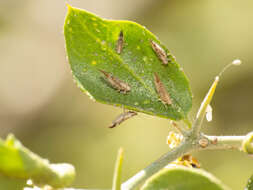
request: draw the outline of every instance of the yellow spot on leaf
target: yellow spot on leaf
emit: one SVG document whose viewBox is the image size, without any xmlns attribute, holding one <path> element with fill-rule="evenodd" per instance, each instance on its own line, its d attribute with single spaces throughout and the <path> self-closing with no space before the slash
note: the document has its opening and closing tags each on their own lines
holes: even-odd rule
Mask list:
<svg viewBox="0 0 253 190">
<path fill-rule="evenodd" d="M 96 65 L 97 63 L 97 62 L 93 60 L 91 63 L 92 65 Z"/>
<path fill-rule="evenodd" d="M 147 58 L 148 59 L 145 55 L 143 58 L 144 63 L 145 62 L 147 62 Z"/>
<path fill-rule="evenodd" d="M 142 103 L 147 104 L 151 103 L 150 102 L 149 100 L 146 100 Z"/>
</svg>

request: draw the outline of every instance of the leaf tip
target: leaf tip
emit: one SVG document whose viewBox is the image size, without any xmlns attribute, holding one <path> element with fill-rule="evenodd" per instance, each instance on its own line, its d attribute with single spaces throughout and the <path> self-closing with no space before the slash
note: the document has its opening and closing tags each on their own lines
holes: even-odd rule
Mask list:
<svg viewBox="0 0 253 190">
<path fill-rule="evenodd" d="M 66 17 L 65 15 L 65 20 L 63 28 L 64 30 L 64 35 L 66 31 L 66 29 L 69 27 L 67 27 L 70 21 L 70 18 L 69 18 L 73 9 L 74 9 L 71 5 L 66 2 L 67 10 Z"/>
<path fill-rule="evenodd" d="M 73 8 L 67 1 L 66 4 L 68 12 L 69 13 Z"/>
<path fill-rule="evenodd" d="M 15 138 L 14 134 L 10 133 L 10 135 L 9 133 L 6 139 L 6 141 L 11 141 L 15 140 Z"/>
<path fill-rule="evenodd" d="M 6 142 L 4 142 L 8 145 L 14 146 L 12 145 L 17 144 L 15 145 L 19 144 L 19 142 L 11 132 L 10 135 L 9 133 L 6 139 Z"/>
</svg>

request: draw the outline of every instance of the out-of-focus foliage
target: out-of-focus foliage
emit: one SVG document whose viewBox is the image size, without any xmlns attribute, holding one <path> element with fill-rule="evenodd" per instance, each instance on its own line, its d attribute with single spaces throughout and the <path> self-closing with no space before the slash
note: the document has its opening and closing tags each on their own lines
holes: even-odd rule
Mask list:
<svg viewBox="0 0 253 190">
<path fill-rule="evenodd" d="M 244 189 L 247 190 L 253 190 L 253 176 L 251 176 L 248 181 L 247 184 L 246 188 Z"/>
<path fill-rule="evenodd" d="M 228 190 L 228 188 L 224 186 L 221 182 L 209 173 L 201 169 L 188 168 L 183 166 L 179 167 L 180 166 L 173 166 L 164 169 L 160 171 L 153 176 L 149 179 L 146 182 L 141 189 L 144 190 L 166 189 L 175 190 L 194 190 L 198 189 L 213 190 Z"/>
<path fill-rule="evenodd" d="M 4 187 L 10 189 L 12 185 L 14 189 L 24 185 L 26 180 L 31 179 L 33 184 L 40 185 L 45 185 L 47 184 L 53 187 L 64 187 L 70 185 L 73 181 L 75 177 L 75 171 L 72 165 L 66 164 L 50 164 L 48 160 L 41 158 L 24 147 L 13 135 L 9 135 L 5 141 L 0 139 L 0 181 L 4 182 L 0 184 L 0 190 Z"/>
<path fill-rule="evenodd" d="M 125 150 L 122 181 L 126 180 L 168 150 L 166 139 L 170 128 L 168 120 L 149 116 L 142 114 L 124 123 L 114 130 L 110 130 L 106 127 L 123 110 L 114 107 L 93 102 L 79 91 L 71 80 L 72 77 L 66 59 L 62 24 L 67 10 L 65 0 L 22 1 L 10 0 L 0 0 L 0 55 L 1 59 L 0 70 L 0 136 L 4 138 L 7 133 L 12 132 L 30 149 L 53 162 L 65 162 L 72 163 L 77 169 L 76 187 L 87 187 L 91 188 L 102 187 L 111 188 L 111 181 L 115 155 L 121 145 Z M 242 135 L 252 131 L 253 121 L 252 113 L 253 101 L 253 90 L 251 86 L 253 79 L 253 56 L 252 52 L 253 36 L 253 27 L 252 23 L 253 13 L 253 0 L 240 1 L 236 0 L 182 0 L 178 1 L 166 0 L 130 0 L 126 1 L 110 0 L 70 0 L 70 4 L 95 13 L 104 18 L 110 19 L 133 20 L 147 27 L 151 32 L 155 33 L 168 49 L 174 54 L 190 80 L 193 93 L 193 113 L 199 106 L 215 75 L 228 63 L 239 57 L 244 63 L 238 68 L 232 68 L 222 76 L 212 103 L 213 113 L 213 122 L 206 124 L 205 131 L 211 135 Z M 212 173 L 233 189 L 243 189 L 248 178 L 253 172 L 252 158 L 242 153 L 230 151 L 204 151 L 194 155 L 201 163 L 205 170 Z"/>
<path fill-rule="evenodd" d="M 3 190 L 22 190 L 25 185 L 27 180 L 18 178 L 8 177 L 4 175 L 0 174 L 0 189 Z"/>
</svg>

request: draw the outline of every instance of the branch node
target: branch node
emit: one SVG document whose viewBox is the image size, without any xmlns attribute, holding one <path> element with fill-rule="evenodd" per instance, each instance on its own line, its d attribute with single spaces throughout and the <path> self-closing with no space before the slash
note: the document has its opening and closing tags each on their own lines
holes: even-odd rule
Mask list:
<svg viewBox="0 0 253 190">
<path fill-rule="evenodd" d="M 209 142 L 210 141 L 206 138 L 201 138 L 198 142 L 201 148 L 206 148 L 208 146 Z"/>
</svg>

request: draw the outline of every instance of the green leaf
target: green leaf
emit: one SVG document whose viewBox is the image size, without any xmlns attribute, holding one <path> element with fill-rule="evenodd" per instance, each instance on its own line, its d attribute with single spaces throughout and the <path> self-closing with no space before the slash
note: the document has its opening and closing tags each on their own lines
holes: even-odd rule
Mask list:
<svg viewBox="0 0 253 190">
<path fill-rule="evenodd" d="M 33 183 L 37 185 L 43 185 L 47 184 L 53 187 L 64 187 L 70 185 L 73 181 L 75 177 L 75 170 L 73 166 L 69 164 L 50 164 L 48 160 L 41 158 L 24 147 L 13 135 L 9 135 L 6 141 L 0 140 L 0 174 L 13 178 L 22 179 L 32 179 Z"/>
<path fill-rule="evenodd" d="M 246 187 L 245 190 L 253 190 L 253 174 L 249 179 Z"/>
<path fill-rule="evenodd" d="M 194 190 L 198 189 L 209 190 L 228 190 L 228 188 L 224 186 L 221 182 L 209 173 L 206 172 L 200 169 L 189 168 L 181 166 L 182 167 L 178 166 L 177 167 L 173 166 L 174 167 L 169 167 L 162 170 L 147 180 L 141 189 L 142 190 L 166 189 L 169 190 Z"/>
<path fill-rule="evenodd" d="M 185 119 L 192 105 L 192 97 L 188 81 L 185 75 L 173 56 L 159 40 L 150 32 L 144 27 L 136 23 L 128 21 L 115 21 L 103 19 L 86 11 L 68 6 L 68 12 L 65 20 L 64 31 L 68 59 L 71 66 L 73 77 L 79 87 L 94 99 L 100 102 L 127 108 L 127 109 L 176 120 Z M 172 100 L 172 105 L 164 105 L 157 94 L 154 82 L 154 73 L 157 73 L 169 94 Z M 130 86 L 131 90 L 125 93 L 120 93 L 109 84 L 105 77 L 99 70 L 105 71 Z M 166 53 L 169 61 L 167 65 L 163 65 L 151 46 L 150 40 L 155 41 Z M 120 32 L 123 31 L 124 41 L 123 50 L 119 55 L 116 51 L 116 48 Z"/>
</svg>

